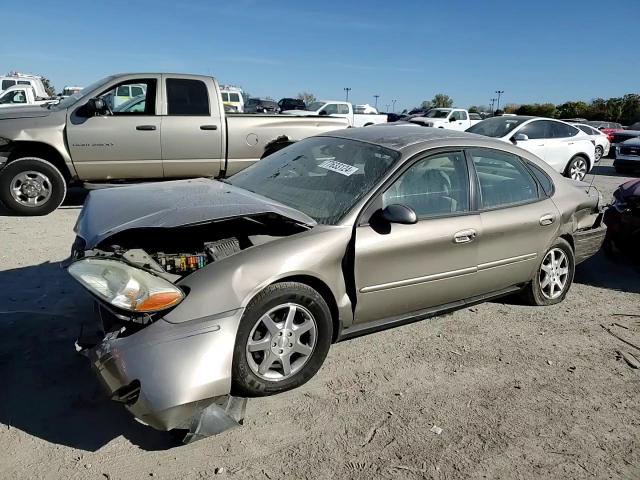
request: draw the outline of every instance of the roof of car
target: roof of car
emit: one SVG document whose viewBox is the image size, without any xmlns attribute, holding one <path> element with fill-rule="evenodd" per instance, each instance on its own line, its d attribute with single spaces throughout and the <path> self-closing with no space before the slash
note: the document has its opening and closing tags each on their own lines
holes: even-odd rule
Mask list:
<svg viewBox="0 0 640 480">
<path fill-rule="evenodd" d="M 481 138 L 489 140 L 489 138 L 470 133 L 452 130 L 431 128 L 419 126 L 414 126 L 407 122 L 394 122 L 390 123 L 358 128 L 351 128 L 333 131 L 322 134 L 322 136 L 327 136 L 338 137 L 362 141 L 375 144 L 396 150 L 402 150 L 408 147 L 437 140 L 462 139 L 476 139 Z"/>
</svg>

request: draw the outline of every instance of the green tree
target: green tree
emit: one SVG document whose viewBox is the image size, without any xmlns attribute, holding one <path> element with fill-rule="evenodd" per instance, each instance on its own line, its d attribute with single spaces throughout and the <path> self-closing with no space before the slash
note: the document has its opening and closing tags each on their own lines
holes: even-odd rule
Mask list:
<svg viewBox="0 0 640 480">
<path fill-rule="evenodd" d="M 42 75 L 41 80 L 42 82 L 46 92 L 49 97 L 51 97 L 55 96 L 55 88 L 49 79 L 43 76 Z"/>
<path fill-rule="evenodd" d="M 522 105 L 514 112 L 518 115 L 525 115 L 545 117 L 549 118 L 553 118 L 556 112 L 556 108 L 554 104 L 550 103 L 543 104 L 526 104 Z"/>
<path fill-rule="evenodd" d="M 298 93 L 297 98 L 301 100 L 307 105 L 316 101 L 316 99 L 315 95 L 309 92 L 305 91 Z"/>
<path fill-rule="evenodd" d="M 586 102 L 580 101 L 573 102 L 569 101 L 557 106 L 556 114 L 558 118 L 587 118 L 589 106 Z"/>
<path fill-rule="evenodd" d="M 504 105 L 504 113 L 515 114 L 518 110 L 520 108 L 520 104 L 510 103 Z"/>
<path fill-rule="evenodd" d="M 422 101 L 420 106 L 419 109 L 426 110 L 433 108 L 433 103 L 430 101 L 424 100 L 426 101 Z"/>
<path fill-rule="evenodd" d="M 468 107 L 468 112 L 471 113 L 478 113 L 480 112 L 479 107 L 474 105 L 475 106 L 472 106 Z"/>
<path fill-rule="evenodd" d="M 453 107 L 454 102 L 452 98 L 445 94 L 440 93 L 435 95 L 431 103 L 434 108 L 449 108 Z"/>
</svg>

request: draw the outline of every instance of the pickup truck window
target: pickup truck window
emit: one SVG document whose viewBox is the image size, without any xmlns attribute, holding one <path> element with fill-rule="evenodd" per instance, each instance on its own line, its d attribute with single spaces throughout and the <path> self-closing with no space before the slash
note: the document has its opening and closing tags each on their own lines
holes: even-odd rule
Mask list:
<svg viewBox="0 0 640 480">
<path fill-rule="evenodd" d="M 110 106 L 114 115 L 118 116 L 129 115 L 155 115 L 156 79 L 136 79 L 127 81 L 112 87 L 108 91 L 104 92 L 100 95 Z"/>
<path fill-rule="evenodd" d="M 208 94 L 206 84 L 200 80 L 184 79 L 174 79 L 170 78 L 166 80 L 168 111 L 168 115 L 210 115 Z M 233 96 L 238 94 L 229 94 Z"/>
<path fill-rule="evenodd" d="M 337 114 L 338 114 L 338 106 L 335 104 L 327 104 L 322 110 L 326 112 L 328 115 Z"/>
<path fill-rule="evenodd" d="M 341 114 L 349 114 L 349 109 L 348 105 L 344 104 L 340 104 L 338 105 L 337 106 L 338 112 L 336 113 Z"/>
<path fill-rule="evenodd" d="M 4 90 L 5 90 L 12 86 L 16 84 L 16 81 L 14 80 L 3 80 L 1 86 L 3 91 Z"/>
<path fill-rule="evenodd" d="M 425 117 L 430 118 L 447 118 L 449 114 L 450 110 L 431 110 L 425 114 Z"/>
<path fill-rule="evenodd" d="M 229 101 L 232 102 L 240 102 L 240 97 L 238 93 L 229 93 Z"/>
<path fill-rule="evenodd" d="M 0 104 L 22 104 L 26 103 L 26 96 L 24 90 L 16 90 L 3 95 L 0 99 Z"/>
</svg>

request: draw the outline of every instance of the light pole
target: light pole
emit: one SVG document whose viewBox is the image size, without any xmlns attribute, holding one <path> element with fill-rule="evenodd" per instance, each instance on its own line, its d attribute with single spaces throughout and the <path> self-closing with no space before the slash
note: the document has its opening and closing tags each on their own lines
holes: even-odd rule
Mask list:
<svg viewBox="0 0 640 480">
<path fill-rule="evenodd" d="M 344 90 L 346 93 L 346 100 L 348 103 L 349 97 L 349 91 L 352 90 L 350 87 L 345 87 Z"/>
<path fill-rule="evenodd" d="M 498 95 L 497 100 L 497 104 L 496 111 L 499 110 L 500 102 L 500 98 L 504 91 L 500 90 L 498 90 L 494 92 Z"/>
<path fill-rule="evenodd" d="M 386 104 L 386 108 L 385 111 L 388 112 L 389 110 L 389 104 Z"/>
<path fill-rule="evenodd" d="M 492 115 L 493 115 L 494 109 L 494 105 L 496 100 L 495 98 L 491 98 L 490 101 L 490 109 Z"/>
<path fill-rule="evenodd" d="M 379 99 L 380 95 L 377 94 L 375 96 L 374 94 L 375 102 L 374 108 L 378 109 L 377 108 L 378 97 Z"/>
<path fill-rule="evenodd" d="M 395 113 L 395 103 L 398 101 L 394 99 L 393 101 L 392 99 L 392 113 Z"/>
</svg>

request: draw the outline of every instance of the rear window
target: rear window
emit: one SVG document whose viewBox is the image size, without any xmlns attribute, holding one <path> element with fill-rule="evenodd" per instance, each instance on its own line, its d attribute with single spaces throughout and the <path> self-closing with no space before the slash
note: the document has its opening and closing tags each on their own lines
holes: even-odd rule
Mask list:
<svg viewBox="0 0 640 480">
<path fill-rule="evenodd" d="M 229 96 L 229 101 L 232 102 L 240 102 L 240 97 L 238 93 L 230 93 Z"/>
<path fill-rule="evenodd" d="M 204 82 L 199 80 L 185 79 L 170 79 L 166 79 L 168 106 L 168 115 L 209 115 L 209 104 L 207 88 Z"/>
</svg>

